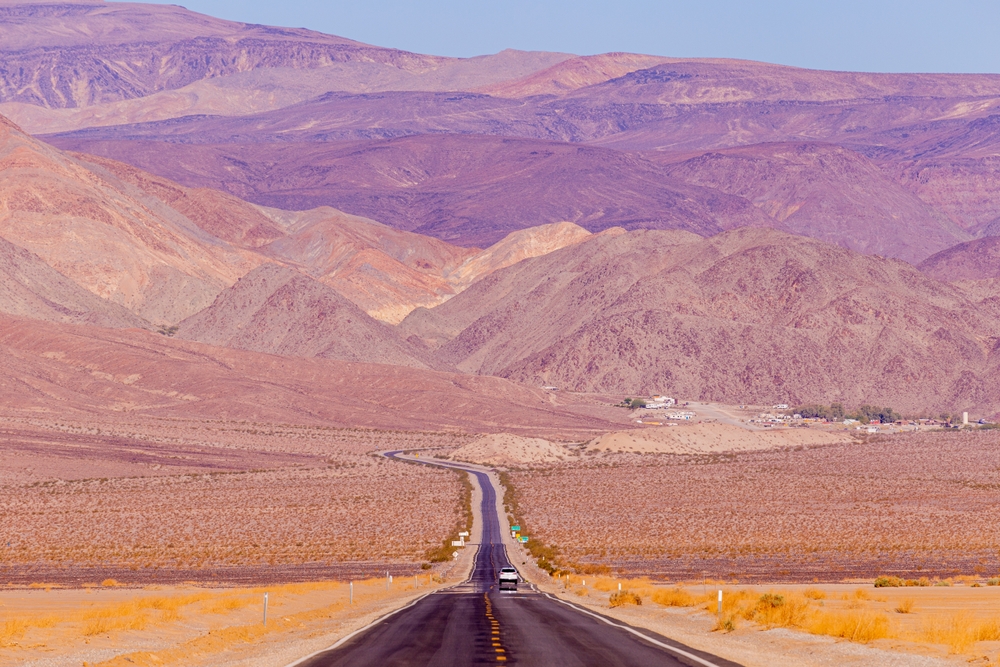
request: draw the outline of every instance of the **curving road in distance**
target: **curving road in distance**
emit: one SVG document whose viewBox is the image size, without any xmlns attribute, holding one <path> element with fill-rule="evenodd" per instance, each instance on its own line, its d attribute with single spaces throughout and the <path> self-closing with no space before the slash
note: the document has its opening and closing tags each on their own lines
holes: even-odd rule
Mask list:
<svg viewBox="0 0 1000 667">
<path fill-rule="evenodd" d="M 523 583 L 516 592 L 498 590 L 496 576 L 500 568 L 510 564 L 502 539 L 501 524 L 496 509 L 496 492 L 487 474 L 458 465 L 419 460 L 423 463 L 463 469 L 477 478 L 482 492 L 483 534 L 470 578 L 461 584 L 426 595 L 410 605 L 388 615 L 330 649 L 295 663 L 295 667 L 461 667 L 477 665 L 510 665 L 548 667 L 653 667 L 657 666 L 740 667 L 736 663 L 711 656 L 644 629 L 637 629 L 555 598 Z M 399 452 L 388 452 L 385 456 L 398 459 Z"/>
</svg>

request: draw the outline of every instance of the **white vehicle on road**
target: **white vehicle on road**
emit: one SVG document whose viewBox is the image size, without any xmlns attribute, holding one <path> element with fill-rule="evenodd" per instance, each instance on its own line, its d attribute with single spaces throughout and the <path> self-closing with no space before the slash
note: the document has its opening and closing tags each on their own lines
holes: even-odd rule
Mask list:
<svg viewBox="0 0 1000 667">
<path fill-rule="evenodd" d="M 498 574 L 499 590 L 517 590 L 517 586 L 519 581 L 519 576 L 515 568 L 511 567 L 502 567 Z"/>
</svg>

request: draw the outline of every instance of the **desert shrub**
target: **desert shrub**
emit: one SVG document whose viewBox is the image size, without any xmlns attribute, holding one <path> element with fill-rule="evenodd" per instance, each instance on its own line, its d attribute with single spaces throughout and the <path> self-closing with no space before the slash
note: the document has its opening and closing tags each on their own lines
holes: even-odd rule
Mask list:
<svg viewBox="0 0 1000 667">
<path fill-rule="evenodd" d="M 874 587 L 878 588 L 889 587 L 901 587 L 906 583 L 901 578 L 893 576 L 880 576 L 875 579 Z"/>
<path fill-rule="evenodd" d="M 960 612 L 946 616 L 930 616 L 924 620 L 920 638 L 928 642 L 946 645 L 951 653 L 958 654 L 967 652 L 976 641 L 995 641 L 1000 640 L 1000 619 L 977 620 L 967 612 Z"/>
<path fill-rule="evenodd" d="M 548 545 L 536 535 L 532 535 L 529 541 L 525 546 L 535 560 L 539 568 L 547 572 L 551 575 L 562 569 L 560 562 L 558 548 L 553 545 Z M 522 533 L 526 529 L 518 503 L 518 497 L 508 473 L 502 470 L 498 474 L 500 484 L 504 487 L 503 503 L 508 516 L 522 526 Z"/>
<path fill-rule="evenodd" d="M 642 598 L 636 593 L 626 590 L 613 592 L 609 599 L 609 603 L 612 608 L 629 605 L 642 605 Z"/>
<path fill-rule="evenodd" d="M 763 609 L 775 609 L 784 606 L 785 600 L 783 595 L 773 594 L 768 593 L 761 596 L 758 601 L 758 608 Z"/>
<path fill-rule="evenodd" d="M 737 627 L 738 619 L 736 614 L 725 614 L 717 619 L 712 631 L 733 632 Z"/>
<path fill-rule="evenodd" d="M 951 653 L 958 654 L 967 651 L 978 638 L 979 634 L 979 626 L 968 612 L 960 612 L 946 617 L 938 616 L 932 616 L 925 619 L 922 628 L 922 639 L 927 642 L 946 645 Z"/>
<path fill-rule="evenodd" d="M 87 612 L 82 616 L 85 622 L 84 631 L 84 636 L 93 636 L 123 630 L 144 630 L 150 622 L 149 614 L 144 610 L 142 605 L 135 602 L 127 602 L 115 606 Z"/>
<path fill-rule="evenodd" d="M 900 601 L 894 609 L 895 612 L 902 614 L 907 614 L 912 613 L 914 606 L 914 600 L 906 598 Z"/>
<path fill-rule="evenodd" d="M 460 503 L 461 511 L 460 518 L 450 535 L 443 540 L 440 546 L 428 550 L 426 557 L 431 563 L 438 562 L 445 562 L 452 559 L 455 547 L 451 543 L 460 539 L 459 533 L 465 531 L 471 531 L 473 524 L 472 499 L 473 488 L 468 473 L 457 471 L 462 483 L 460 495 Z"/>
<path fill-rule="evenodd" d="M 661 589 L 657 590 L 652 594 L 651 598 L 653 602 L 664 606 L 673 607 L 691 607 L 696 605 L 697 601 L 694 596 L 679 588 L 672 589 Z"/>
<path fill-rule="evenodd" d="M 208 613 L 221 614 L 239 610 L 249 606 L 253 601 L 245 597 L 229 597 L 217 601 L 207 608 Z"/>
<path fill-rule="evenodd" d="M 816 600 L 824 600 L 827 596 L 825 592 L 821 590 L 817 589 L 806 589 L 803 594 L 807 599 Z"/>
<path fill-rule="evenodd" d="M 860 643 L 867 643 L 875 640 L 890 637 L 891 629 L 888 617 L 881 613 L 865 611 L 843 613 L 835 612 L 819 612 L 814 614 L 805 628 L 813 634 L 837 637 Z"/>
<path fill-rule="evenodd" d="M 782 595 L 767 593 L 759 597 L 755 605 L 743 615 L 748 618 L 762 625 L 770 627 L 785 627 L 800 626 L 806 621 L 809 611 L 809 602 L 803 597 Z"/>
<path fill-rule="evenodd" d="M 11 618 L 6 620 L 0 628 L 0 647 L 6 647 L 11 645 L 27 631 L 28 627 L 28 623 L 23 619 L 15 618 Z"/>
</svg>

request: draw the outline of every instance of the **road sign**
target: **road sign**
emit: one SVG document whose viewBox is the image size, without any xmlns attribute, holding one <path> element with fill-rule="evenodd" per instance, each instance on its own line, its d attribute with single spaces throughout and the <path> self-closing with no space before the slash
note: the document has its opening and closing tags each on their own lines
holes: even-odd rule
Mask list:
<svg viewBox="0 0 1000 667">
<path fill-rule="evenodd" d="M 514 525 L 510 527 L 512 531 L 516 532 L 520 531 L 520 525 Z"/>
<path fill-rule="evenodd" d="M 523 536 L 521 537 L 520 538 L 520 542 L 523 543 L 527 543 L 529 539 L 527 536 Z"/>
</svg>

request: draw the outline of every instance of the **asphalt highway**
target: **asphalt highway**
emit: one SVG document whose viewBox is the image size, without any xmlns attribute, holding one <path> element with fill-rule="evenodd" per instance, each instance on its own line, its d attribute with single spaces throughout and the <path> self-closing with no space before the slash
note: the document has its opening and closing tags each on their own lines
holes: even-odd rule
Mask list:
<svg viewBox="0 0 1000 667">
<path fill-rule="evenodd" d="M 336 647 L 297 663 L 295 667 L 462 667 L 476 665 L 511 665 L 555 667 L 649 667 L 653 666 L 740 667 L 735 663 L 711 656 L 644 629 L 632 628 L 618 621 L 566 604 L 523 583 L 516 592 L 497 590 L 497 571 L 509 563 L 496 510 L 496 492 L 487 474 L 474 470 L 467 470 L 478 478 L 482 494 L 483 534 L 471 576 L 465 583 L 424 596 L 412 605 L 383 618 Z"/>
</svg>

